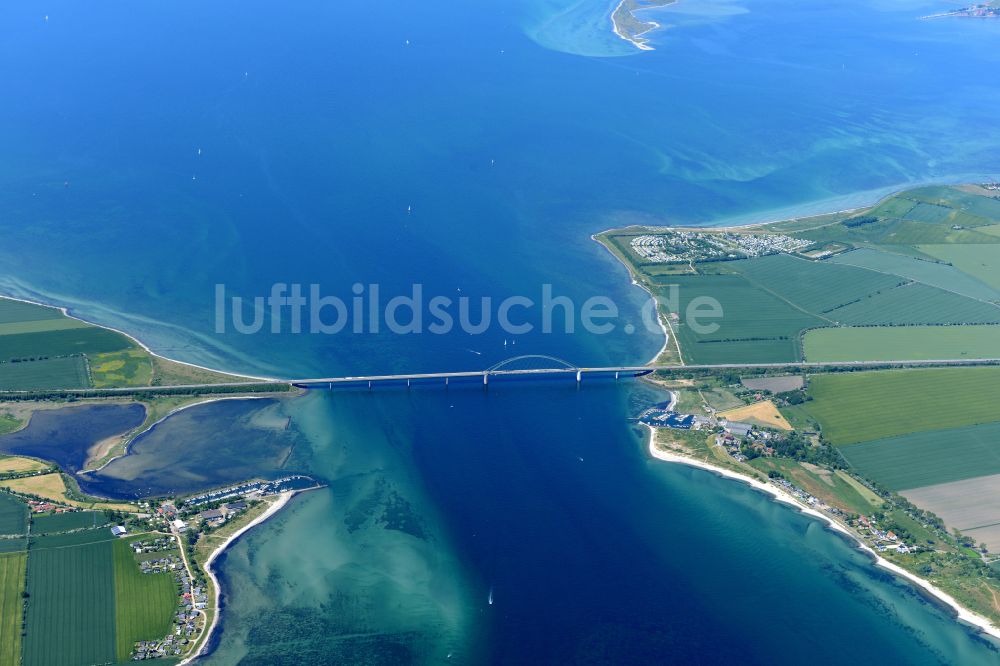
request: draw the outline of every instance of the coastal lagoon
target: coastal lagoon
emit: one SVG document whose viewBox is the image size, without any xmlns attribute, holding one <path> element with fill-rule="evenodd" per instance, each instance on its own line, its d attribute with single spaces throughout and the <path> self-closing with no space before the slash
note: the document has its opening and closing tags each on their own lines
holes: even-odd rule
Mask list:
<svg viewBox="0 0 1000 666">
<path fill-rule="evenodd" d="M 45 409 L 33 413 L 27 426 L 19 431 L 0 437 L 0 453 L 31 456 L 54 462 L 69 473 L 75 473 L 84 467 L 90 450 L 104 440 L 125 435 L 142 424 L 146 415 L 144 406 L 135 404 L 82 405 L 49 410 Z"/>
<path fill-rule="evenodd" d="M 299 376 L 482 369 L 516 353 L 545 353 L 590 366 L 645 362 L 662 346 L 661 335 L 642 326 L 639 311 L 648 298 L 589 235 L 628 222 L 709 224 L 866 203 L 890 188 L 931 180 L 951 181 L 1000 172 L 1000 132 L 994 123 L 997 22 L 915 20 L 942 8 L 935 2 L 868 3 L 858 0 L 812 8 L 791 2 L 682 2 L 649 15 L 671 28 L 651 35 L 656 51 L 635 54 L 598 29 L 606 2 L 427 2 L 416 5 L 234 2 L 81 5 L 59 0 L 45 9 L 17 0 L 0 7 L 2 82 L 15 103 L 2 107 L 0 283 L 8 293 L 64 304 L 83 317 L 129 331 L 164 355 L 253 374 Z M 162 424 L 107 470 L 107 492 L 139 494 L 285 470 L 313 474 L 329 487 L 297 498 L 277 517 L 246 535 L 221 562 L 227 608 L 210 663 L 461 663 L 713 661 L 737 657 L 748 663 L 900 661 L 904 663 L 992 663 L 997 652 L 819 524 L 736 483 L 652 460 L 627 419 L 660 397 L 635 383 L 566 385 L 315 393 L 299 398 L 191 408 Z M 241 296 L 266 295 L 274 283 L 322 284 L 327 292 L 350 297 L 352 284 L 379 284 L 386 299 L 421 283 L 428 294 L 535 298 L 544 283 L 578 303 L 595 294 L 613 298 L 622 313 L 613 333 L 405 335 L 216 334 L 215 284 Z M 559 21 L 569 7 L 577 7 L 572 24 Z"/>
<path fill-rule="evenodd" d="M 287 466 L 297 444 L 297 434 L 290 427 L 290 417 L 284 413 L 285 401 L 272 399 L 241 399 L 210 402 L 180 410 L 130 442 L 128 455 L 117 458 L 97 471 L 76 476 L 82 490 L 100 496 L 127 499 L 142 497 L 185 494 L 215 488 L 253 478 L 275 478 Z"/>
</svg>

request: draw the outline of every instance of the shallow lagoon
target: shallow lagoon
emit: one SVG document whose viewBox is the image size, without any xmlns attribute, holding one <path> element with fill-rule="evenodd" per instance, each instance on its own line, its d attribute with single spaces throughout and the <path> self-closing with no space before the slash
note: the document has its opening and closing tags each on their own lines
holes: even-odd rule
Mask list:
<svg viewBox="0 0 1000 666">
<path fill-rule="evenodd" d="M 272 477 L 284 470 L 297 442 L 297 434 L 289 425 L 289 417 L 283 413 L 285 401 L 272 399 L 232 400 L 227 399 L 187 408 L 176 413 L 132 441 L 128 455 L 114 460 L 100 470 L 76 477 L 83 491 L 105 497 L 130 498 L 191 493 L 257 477 Z"/>
<path fill-rule="evenodd" d="M 141 425 L 145 418 L 145 408 L 140 404 L 81 405 L 50 410 L 44 409 L 33 414 L 28 425 L 20 431 L 0 437 L 0 449 L 3 453 L 27 455 L 53 461 L 66 471 L 72 473 L 79 471 L 85 464 L 90 448 L 107 438 L 122 435 Z"/>
</svg>

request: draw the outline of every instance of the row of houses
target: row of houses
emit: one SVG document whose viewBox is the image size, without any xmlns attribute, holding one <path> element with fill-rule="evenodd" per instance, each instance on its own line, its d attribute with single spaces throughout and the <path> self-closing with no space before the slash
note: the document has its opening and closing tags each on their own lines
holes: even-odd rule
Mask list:
<svg viewBox="0 0 1000 666">
<path fill-rule="evenodd" d="M 906 544 L 891 530 L 882 530 L 874 519 L 861 514 L 858 518 L 854 526 L 862 535 L 868 538 L 879 552 L 894 551 L 904 554 L 917 551 L 917 549 Z"/>
</svg>

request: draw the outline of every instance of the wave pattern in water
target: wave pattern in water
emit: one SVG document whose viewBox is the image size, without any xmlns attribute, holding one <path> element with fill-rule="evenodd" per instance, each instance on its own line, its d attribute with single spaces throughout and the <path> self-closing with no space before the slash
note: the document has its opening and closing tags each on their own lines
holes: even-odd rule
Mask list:
<svg viewBox="0 0 1000 666">
<path fill-rule="evenodd" d="M 544 0 L 540 2 L 531 2 L 526 12 L 527 16 L 524 22 L 525 33 L 534 41 L 545 48 L 577 55 L 596 57 L 619 57 L 637 54 L 641 52 L 614 34 L 611 15 L 620 0 Z"/>
</svg>

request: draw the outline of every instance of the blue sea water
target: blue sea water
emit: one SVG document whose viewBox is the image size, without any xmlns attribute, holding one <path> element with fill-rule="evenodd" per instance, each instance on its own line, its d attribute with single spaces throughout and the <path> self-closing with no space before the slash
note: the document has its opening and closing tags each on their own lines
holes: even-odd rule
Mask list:
<svg viewBox="0 0 1000 666">
<path fill-rule="evenodd" d="M 663 343 L 640 323 L 645 294 L 629 285 L 625 270 L 588 237 L 598 230 L 633 222 L 708 224 L 857 205 L 905 184 L 1000 174 L 997 21 L 916 21 L 941 7 L 933 2 L 686 1 L 648 14 L 667 28 L 652 35 L 655 51 L 640 53 L 610 34 L 607 0 L 384 3 L 262 2 L 30 3 L 16 0 L 0 6 L 0 156 L 0 285 L 8 292 L 67 305 L 84 317 L 127 330 L 166 355 L 251 373 L 302 376 L 483 368 L 517 352 L 551 354 L 582 365 L 643 362 Z M 595 385 L 311 394 L 301 399 L 198 406 L 166 422 L 95 482 L 118 494 L 223 482 L 252 470 L 302 470 L 329 482 L 244 539 L 223 560 L 228 606 L 212 663 L 646 663 L 662 661 L 989 663 L 997 652 L 820 525 L 735 483 L 652 461 L 625 419 L 659 398 L 642 388 Z M 578 303 L 595 294 L 613 298 L 622 314 L 613 333 L 514 336 L 494 328 L 480 335 L 316 335 L 215 333 L 215 284 L 243 297 L 266 295 L 274 282 L 316 284 L 348 299 L 353 284 L 378 284 L 386 299 L 421 282 L 427 294 L 537 298 L 544 283 Z"/>
</svg>

